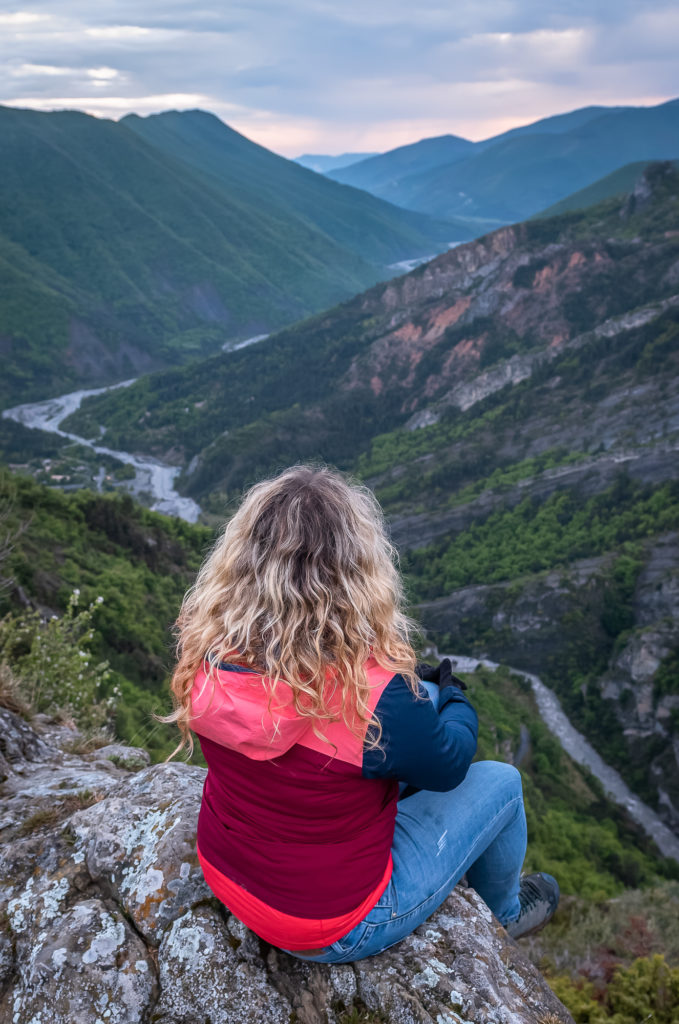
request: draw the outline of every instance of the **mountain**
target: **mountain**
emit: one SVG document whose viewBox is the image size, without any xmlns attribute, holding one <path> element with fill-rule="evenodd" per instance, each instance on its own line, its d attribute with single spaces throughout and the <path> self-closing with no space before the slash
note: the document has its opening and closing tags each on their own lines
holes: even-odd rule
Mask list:
<svg viewBox="0 0 679 1024">
<path fill-rule="evenodd" d="M 412 144 L 406 145 L 354 164 L 350 169 L 335 168 L 326 172 L 330 177 L 381 196 L 383 192 L 398 189 L 398 184 L 402 178 L 421 173 L 482 151 L 497 142 L 529 134 L 557 134 L 570 131 L 605 113 L 628 109 L 591 106 L 564 114 L 551 116 L 480 141 L 474 142 L 452 135 L 424 139 Z"/>
<path fill-rule="evenodd" d="M 628 197 L 611 199 L 587 210 L 506 227 L 457 247 L 399 279 L 379 285 L 337 307 L 281 332 L 262 344 L 142 380 L 130 388 L 87 400 L 67 424 L 98 437 L 100 423 L 105 425 L 107 442 L 117 447 L 163 455 L 172 447 L 186 465 L 199 456 L 185 482 L 189 492 L 201 498 L 222 484 L 240 486 L 258 473 L 247 461 L 255 455 L 260 463 L 275 463 L 277 454 L 267 455 L 250 429 L 274 416 L 278 429 L 263 431 L 268 449 L 285 432 L 290 455 L 300 456 L 320 454 L 346 465 L 383 428 L 400 427 L 416 416 L 431 416 L 435 403 L 508 358 L 530 366 L 539 351 L 558 352 L 605 321 L 674 294 L 678 243 L 677 172 L 668 164 L 654 164 L 644 174 Z M 180 415 L 180 408 L 199 400 L 199 408 Z M 305 436 L 308 423 L 315 423 L 313 432 Z M 218 404 L 222 409 L 218 421 L 213 414 Z"/>
<path fill-rule="evenodd" d="M 360 161 L 376 156 L 378 154 L 372 153 L 345 153 L 340 155 L 334 156 L 315 154 L 304 154 L 294 159 L 294 162 L 299 164 L 318 173 L 327 173 L 328 171 L 343 168 Z"/>
<path fill-rule="evenodd" d="M 367 189 L 394 203 L 441 217 L 483 217 L 506 223 L 524 219 L 630 162 L 674 158 L 679 156 L 679 99 L 653 107 L 605 108 L 591 107 L 522 127 L 476 144 L 461 158 L 413 169 L 410 173 L 389 173 L 390 153 L 379 158 L 386 173 L 379 177 L 360 175 L 361 163 L 345 171 L 332 172 L 333 177 Z"/>
<path fill-rule="evenodd" d="M 252 144 L 211 116 L 195 113 L 116 123 L 70 111 L 49 113 L 0 108 L 0 128 L 3 140 L 0 174 L 0 349 L 4 363 L 1 403 L 42 396 L 85 382 L 102 383 L 214 351 L 230 341 L 264 333 L 350 295 L 388 274 L 386 265 L 401 258 L 427 254 L 445 247 L 451 229 L 334 183 Z"/>
<path fill-rule="evenodd" d="M 415 143 L 402 146 L 383 154 L 375 155 L 341 168 L 329 169 L 326 173 L 334 180 L 360 188 L 378 195 L 391 188 L 401 179 L 415 173 L 422 173 L 433 168 L 450 163 L 469 155 L 475 150 L 475 144 L 467 139 L 450 134 L 443 136 L 425 139 Z"/>
<path fill-rule="evenodd" d="M 146 117 L 128 115 L 120 123 L 162 153 L 181 162 L 208 179 L 211 187 L 256 207 L 262 215 L 301 219 L 303 226 L 317 230 L 383 271 L 385 266 L 406 254 L 423 255 L 445 247 L 451 236 L 451 226 L 393 206 L 353 189 L 343 188 L 325 178 L 250 141 L 208 112 L 193 110 L 182 112 L 171 111 Z"/>
<path fill-rule="evenodd" d="M 513 225 L 456 248 L 422 267 L 279 334 L 261 345 L 143 380 L 131 388 L 85 402 L 69 428 L 97 437 L 103 424 L 108 444 L 181 461 L 184 488 L 218 516 L 243 486 L 298 459 L 320 458 L 355 472 L 377 491 L 407 571 L 412 602 L 440 648 L 481 653 L 544 675 L 588 737 L 673 827 L 679 831 L 679 788 L 673 744 L 678 746 L 679 552 L 674 538 L 679 522 L 679 172 L 668 162 L 649 164 L 628 195 L 610 198 L 588 209 Z"/>
</svg>

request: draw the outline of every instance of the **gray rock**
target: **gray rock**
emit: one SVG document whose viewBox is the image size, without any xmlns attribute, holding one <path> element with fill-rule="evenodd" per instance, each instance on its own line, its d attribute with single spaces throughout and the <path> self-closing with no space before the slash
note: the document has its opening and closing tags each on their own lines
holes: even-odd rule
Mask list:
<svg viewBox="0 0 679 1024">
<path fill-rule="evenodd" d="M 48 926 L 35 934 L 30 952 L 19 961 L 18 978 L 0 1005 L 0 1018 L 19 1024 L 136 1024 L 145 1019 L 155 1000 L 157 988 L 154 966 L 143 942 L 135 934 L 117 909 L 109 909 L 100 899 L 81 901 L 63 914 L 56 913 Z"/>
<path fill-rule="evenodd" d="M 11 773 L 0 786 L 0 1021 L 15 1024 L 200 1024 L 208 1019 L 215 1024 L 336 1024 L 366 1009 L 392 1024 L 533 1024 L 571 1022 L 569 1014 L 473 890 L 458 888 L 419 930 L 385 953 L 350 965 L 326 966 L 297 960 L 263 942 L 214 899 L 202 879 L 195 852 L 195 829 L 205 771 L 179 764 L 149 766 L 134 773 L 95 759 L 67 754 L 47 744 L 17 717 L 3 712 L 3 748 Z M 98 802 L 23 834 L 16 812 L 56 793 L 51 775 L 70 785 L 79 768 L 84 777 L 93 772 L 101 788 Z"/>
<path fill-rule="evenodd" d="M 109 761 L 127 770 L 134 771 L 147 767 L 150 763 L 150 754 L 142 748 L 127 747 L 118 743 L 113 743 L 100 748 L 89 755 L 87 759 L 94 762 Z"/>
<path fill-rule="evenodd" d="M 260 1024 L 263 1020 L 274 1024 L 289 1024 L 291 1012 L 291 1005 L 271 984 L 263 960 L 255 961 L 238 954 L 238 946 L 225 926 L 223 917 L 211 907 L 199 907 L 174 922 L 166 931 L 159 950 L 159 967 L 161 995 L 155 1011 L 156 1021 L 176 1024 L 192 1024 L 196 1021 L 209 1018 L 212 1024 Z"/>
<path fill-rule="evenodd" d="M 211 897 L 202 877 L 195 849 L 196 824 L 205 772 L 200 768 L 174 764 L 163 764 L 150 767 L 127 779 L 111 797 L 74 815 L 71 823 L 76 839 L 74 853 L 84 853 L 89 874 L 102 890 L 119 903 L 148 942 L 159 943 L 161 929 L 197 903 Z"/>
<path fill-rule="evenodd" d="M 82 757 L 65 752 L 49 742 L 25 721 L 6 709 L 0 709 L 0 843 L 5 843 L 27 831 L 32 832 L 66 818 L 80 805 L 98 799 L 117 785 L 126 774 L 107 761 L 104 766 L 88 764 Z M 51 735 L 62 735 L 64 739 L 72 735 L 71 730 L 59 730 Z M 3 852 L 0 848 L 0 864 Z"/>
<path fill-rule="evenodd" d="M 10 978 L 13 972 L 14 962 L 14 958 L 12 942 L 9 931 L 0 924 L 0 994 L 5 984 Z"/>
</svg>

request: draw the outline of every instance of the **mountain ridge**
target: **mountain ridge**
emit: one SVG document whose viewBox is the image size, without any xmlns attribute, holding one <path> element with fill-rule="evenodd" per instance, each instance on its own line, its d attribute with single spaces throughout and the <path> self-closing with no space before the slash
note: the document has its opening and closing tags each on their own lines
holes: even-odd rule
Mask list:
<svg viewBox="0 0 679 1024">
<path fill-rule="evenodd" d="M 371 189 L 381 196 L 409 208 L 449 216 L 481 216 L 507 223 L 522 220 L 625 164 L 637 160 L 677 158 L 679 100 L 673 99 L 651 107 L 585 108 L 539 121 L 471 145 L 469 156 L 406 175 L 373 176 L 371 172 L 372 160 L 330 174 L 336 179 Z M 378 158 L 378 167 L 389 168 L 389 153 Z"/>
</svg>

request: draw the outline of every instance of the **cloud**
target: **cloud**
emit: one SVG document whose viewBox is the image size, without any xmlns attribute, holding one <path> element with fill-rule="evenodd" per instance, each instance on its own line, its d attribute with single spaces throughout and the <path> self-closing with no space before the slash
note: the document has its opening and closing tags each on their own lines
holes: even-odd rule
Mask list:
<svg viewBox="0 0 679 1024">
<path fill-rule="evenodd" d="M 679 94 L 679 9 L 660 0 L 567 0 L 418 0 L 235 0 L 225 5 L 209 0 L 96 0 L 62 0 L 57 7 L 46 0 L 29 0 L 20 7 L 0 14 L 0 102 L 43 109 L 72 107 L 106 116 L 198 105 L 216 112 L 240 131 L 290 156 L 305 148 L 320 152 L 386 148 L 429 135 L 451 132 L 479 139 L 544 116 L 591 104 L 652 104 Z"/>
</svg>

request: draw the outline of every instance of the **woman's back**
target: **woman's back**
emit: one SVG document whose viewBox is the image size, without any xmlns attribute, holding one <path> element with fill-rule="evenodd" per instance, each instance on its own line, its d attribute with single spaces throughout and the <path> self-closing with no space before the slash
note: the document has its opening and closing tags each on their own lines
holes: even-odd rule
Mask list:
<svg viewBox="0 0 679 1024">
<path fill-rule="evenodd" d="M 220 665 L 212 681 L 201 671 L 196 678 L 191 727 L 198 734 L 208 771 L 198 828 L 198 846 L 203 860 L 276 910 L 301 918 L 319 919 L 348 914 L 379 888 L 389 864 L 398 789 L 394 779 L 368 779 L 363 775 L 364 742 L 341 719 L 324 725 L 324 737 L 315 734 L 312 720 L 297 715 L 284 685 L 279 684 L 272 708 L 261 676 L 229 663 Z M 373 660 L 366 665 L 372 712 L 393 676 Z"/>
</svg>

